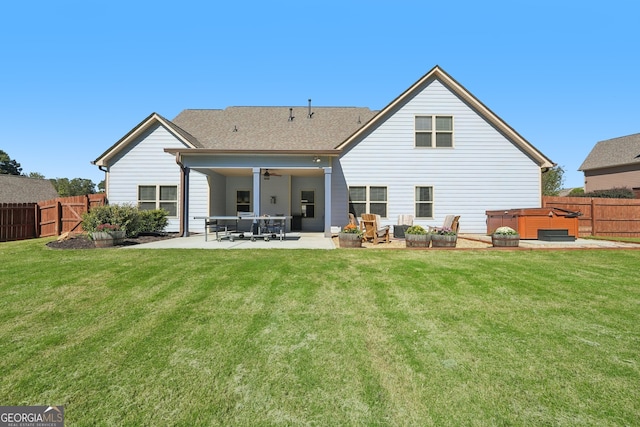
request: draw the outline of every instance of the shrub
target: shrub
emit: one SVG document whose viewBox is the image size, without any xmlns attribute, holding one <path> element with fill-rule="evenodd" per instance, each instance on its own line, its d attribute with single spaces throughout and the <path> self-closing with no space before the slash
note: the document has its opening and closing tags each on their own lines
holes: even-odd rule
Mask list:
<svg viewBox="0 0 640 427">
<path fill-rule="evenodd" d="M 631 189 L 624 187 L 620 188 L 615 188 L 603 190 L 598 190 L 587 193 L 583 193 L 585 197 L 600 198 L 610 198 L 627 199 L 631 199 L 635 198 L 635 195 Z"/>
<path fill-rule="evenodd" d="M 516 235 L 518 234 L 515 230 L 510 227 L 506 226 L 501 226 L 503 227 L 498 227 L 494 232 L 493 234 L 498 235 Z"/>
<path fill-rule="evenodd" d="M 167 217 L 169 213 L 163 209 L 158 209 L 154 210 L 147 210 L 139 211 L 141 224 L 140 228 L 140 232 L 145 232 L 149 233 L 154 232 L 161 232 L 165 229 L 168 224 L 168 220 Z"/>
<path fill-rule="evenodd" d="M 168 213 L 164 210 L 139 211 L 137 207 L 127 204 L 120 205 L 115 204 L 95 207 L 90 212 L 83 214 L 83 220 L 82 225 L 84 230 L 90 233 L 96 231 L 101 224 L 111 224 L 116 225 L 125 230 L 127 237 L 133 237 L 142 232 L 152 232 L 164 230 L 168 223 L 167 217 Z"/>
</svg>

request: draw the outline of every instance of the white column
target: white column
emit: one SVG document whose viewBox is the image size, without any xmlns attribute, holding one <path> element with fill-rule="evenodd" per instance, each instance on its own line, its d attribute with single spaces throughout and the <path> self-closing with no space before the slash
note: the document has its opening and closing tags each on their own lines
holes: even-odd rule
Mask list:
<svg viewBox="0 0 640 427">
<path fill-rule="evenodd" d="M 253 176 L 253 211 L 256 216 L 260 216 L 260 189 L 261 181 L 260 168 L 252 168 Z"/>
<path fill-rule="evenodd" d="M 332 206 L 331 207 L 332 196 L 331 192 L 332 186 L 332 167 L 324 167 L 324 185 L 325 201 L 324 224 L 324 236 L 330 238 L 331 236 L 331 226 L 332 220 L 331 216 Z"/>
</svg>

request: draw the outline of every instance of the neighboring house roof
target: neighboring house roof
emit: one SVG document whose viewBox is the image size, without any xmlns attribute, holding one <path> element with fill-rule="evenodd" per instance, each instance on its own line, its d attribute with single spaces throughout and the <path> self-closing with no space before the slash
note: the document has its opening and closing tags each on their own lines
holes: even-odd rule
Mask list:
<svg viewBox="0 0 640 427">
<path fill-rule="evenodd" d="M 317 150 L 331 150 L 347 138 L 376 114 L 368 108 L 348 107 L 311 107 L 312 117 L 309 119 L 309 107 L 230 107 L 223 110 L 184 110 L 172 122 L 187 130 L 202 144 L 204 149 L 229 150 L 249 150 L 254 151 L 265 150 L 288 151 Z"/>
<path fill-rule="evenodd" d="M 493 112 L 454 79 L 437 65 L 378 113 L 376 117 L 360 128 L 356 133 L 335 148 L 344 149 L 372 131 L 377 126 L 384 121 L 436 79 L 446 86 L 502 133 L 527 154 L 543 168 L 553 167 L 555 164 Z"/>
<path fill-rule="evenodd" d="M 31 178 L 23 176 L 0 174 L 0 203 L 30 203 L 57 198 L 58 194 L 50 180 L 44 179 Z"/>
<path fill-rule="evenodd" d="M 578 170 L 582 171 L 633 164 L 638 164 L 640 167 L 640 133 L 611 139 L 598 142 L 588 155 Z"/>
</svg>

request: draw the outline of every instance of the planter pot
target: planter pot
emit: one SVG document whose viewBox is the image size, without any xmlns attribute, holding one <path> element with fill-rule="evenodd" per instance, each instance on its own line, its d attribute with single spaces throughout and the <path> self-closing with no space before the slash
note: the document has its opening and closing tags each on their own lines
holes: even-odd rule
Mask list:
<svg viewBox="0 0 640 427">
<path fill-rule="evenodd" d="M 114 238 L 109 233 L 105 232 L 93 232 L 91 235 L 93 242 L 94 240 L 95 247 L 99 248 L 110 247 L 114 245 Z"/>
<path fill-rule="evenodd" d="M 339 243 L 340 248 L 358 248 L 362 247 L 362 238 L 360 235 L 353 233 L 338 233 Z"/>
<path fill-rule="evenodd" d="M 513 235 L 504 235 L 492 234 L 492 243 L 494 247 L 518 247 L 520 238 L 519 234 Z"/>
<path fill-rule="evenodd" d="M 431 240 L 431 235 L 429 234 L 422 235 L 414 234 L 405 234 L 405 243 L 407 248 L 413 248 L 417 247 L 428 248 L 430 244 Z"/>
<path fill-rule="evenodd" d="M 119 230 L 121 231 L 115 231 L 111 232 L 112 237 L 113 239 L 113 243 L 114 245 L 118 245 L 123 243 L 126 236 L 126 232 L 123 230 Z"/>
<path fill-rule="evenodd" d="M 456 247 L 457 235 L 447 235 L 434 234 L 431 235 L 432 247 Z"/>
</svg>

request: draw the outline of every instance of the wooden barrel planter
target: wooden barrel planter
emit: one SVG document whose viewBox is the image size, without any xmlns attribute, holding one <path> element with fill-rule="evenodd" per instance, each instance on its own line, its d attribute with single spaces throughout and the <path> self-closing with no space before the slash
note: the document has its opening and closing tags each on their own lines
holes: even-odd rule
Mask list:
<svg viewBox="0 0 640 427">
<path fill-rule="evenodd" d="M 432 247 L 456 247 L 457 239 L 457 235 L 448 235 L 433 234 L 431 237 Z"/>
<path fill-rule="evenodd" d="M 94 242 L 95 247 L 98 248 L 112 247 L 114 244 L 114 239 L 112 235 L 106 232 L 91 232 L 91 237 Z"/>
<path fill-rule="evenodd" d="M 355 233 L 338 233 L 339 244 L 340 248 L 362 248 L 362 238 L 359 234 Z"/>
<path fill-rule="evenodd" d="M 120 231 L 115 231 L 111 232 L 113 239 L 113 245 L 119 245 L 123 243 L 126 236 L 126 232 L 123 230 L 118 230 Z"/>
<path fill-rule="evenodd" d="M 431 240 L 431 235 L 429 234 L 419 235 L 421 234 L 405 234 L 405 243 L 407 248 L 429 248 Z"/>
<path fill-rule="evenodd" d="M 492 234 L 492 243 L 494 247 L 518 247 L 520 238 L 519 234 L 514 235 Z"/>
</svg>

